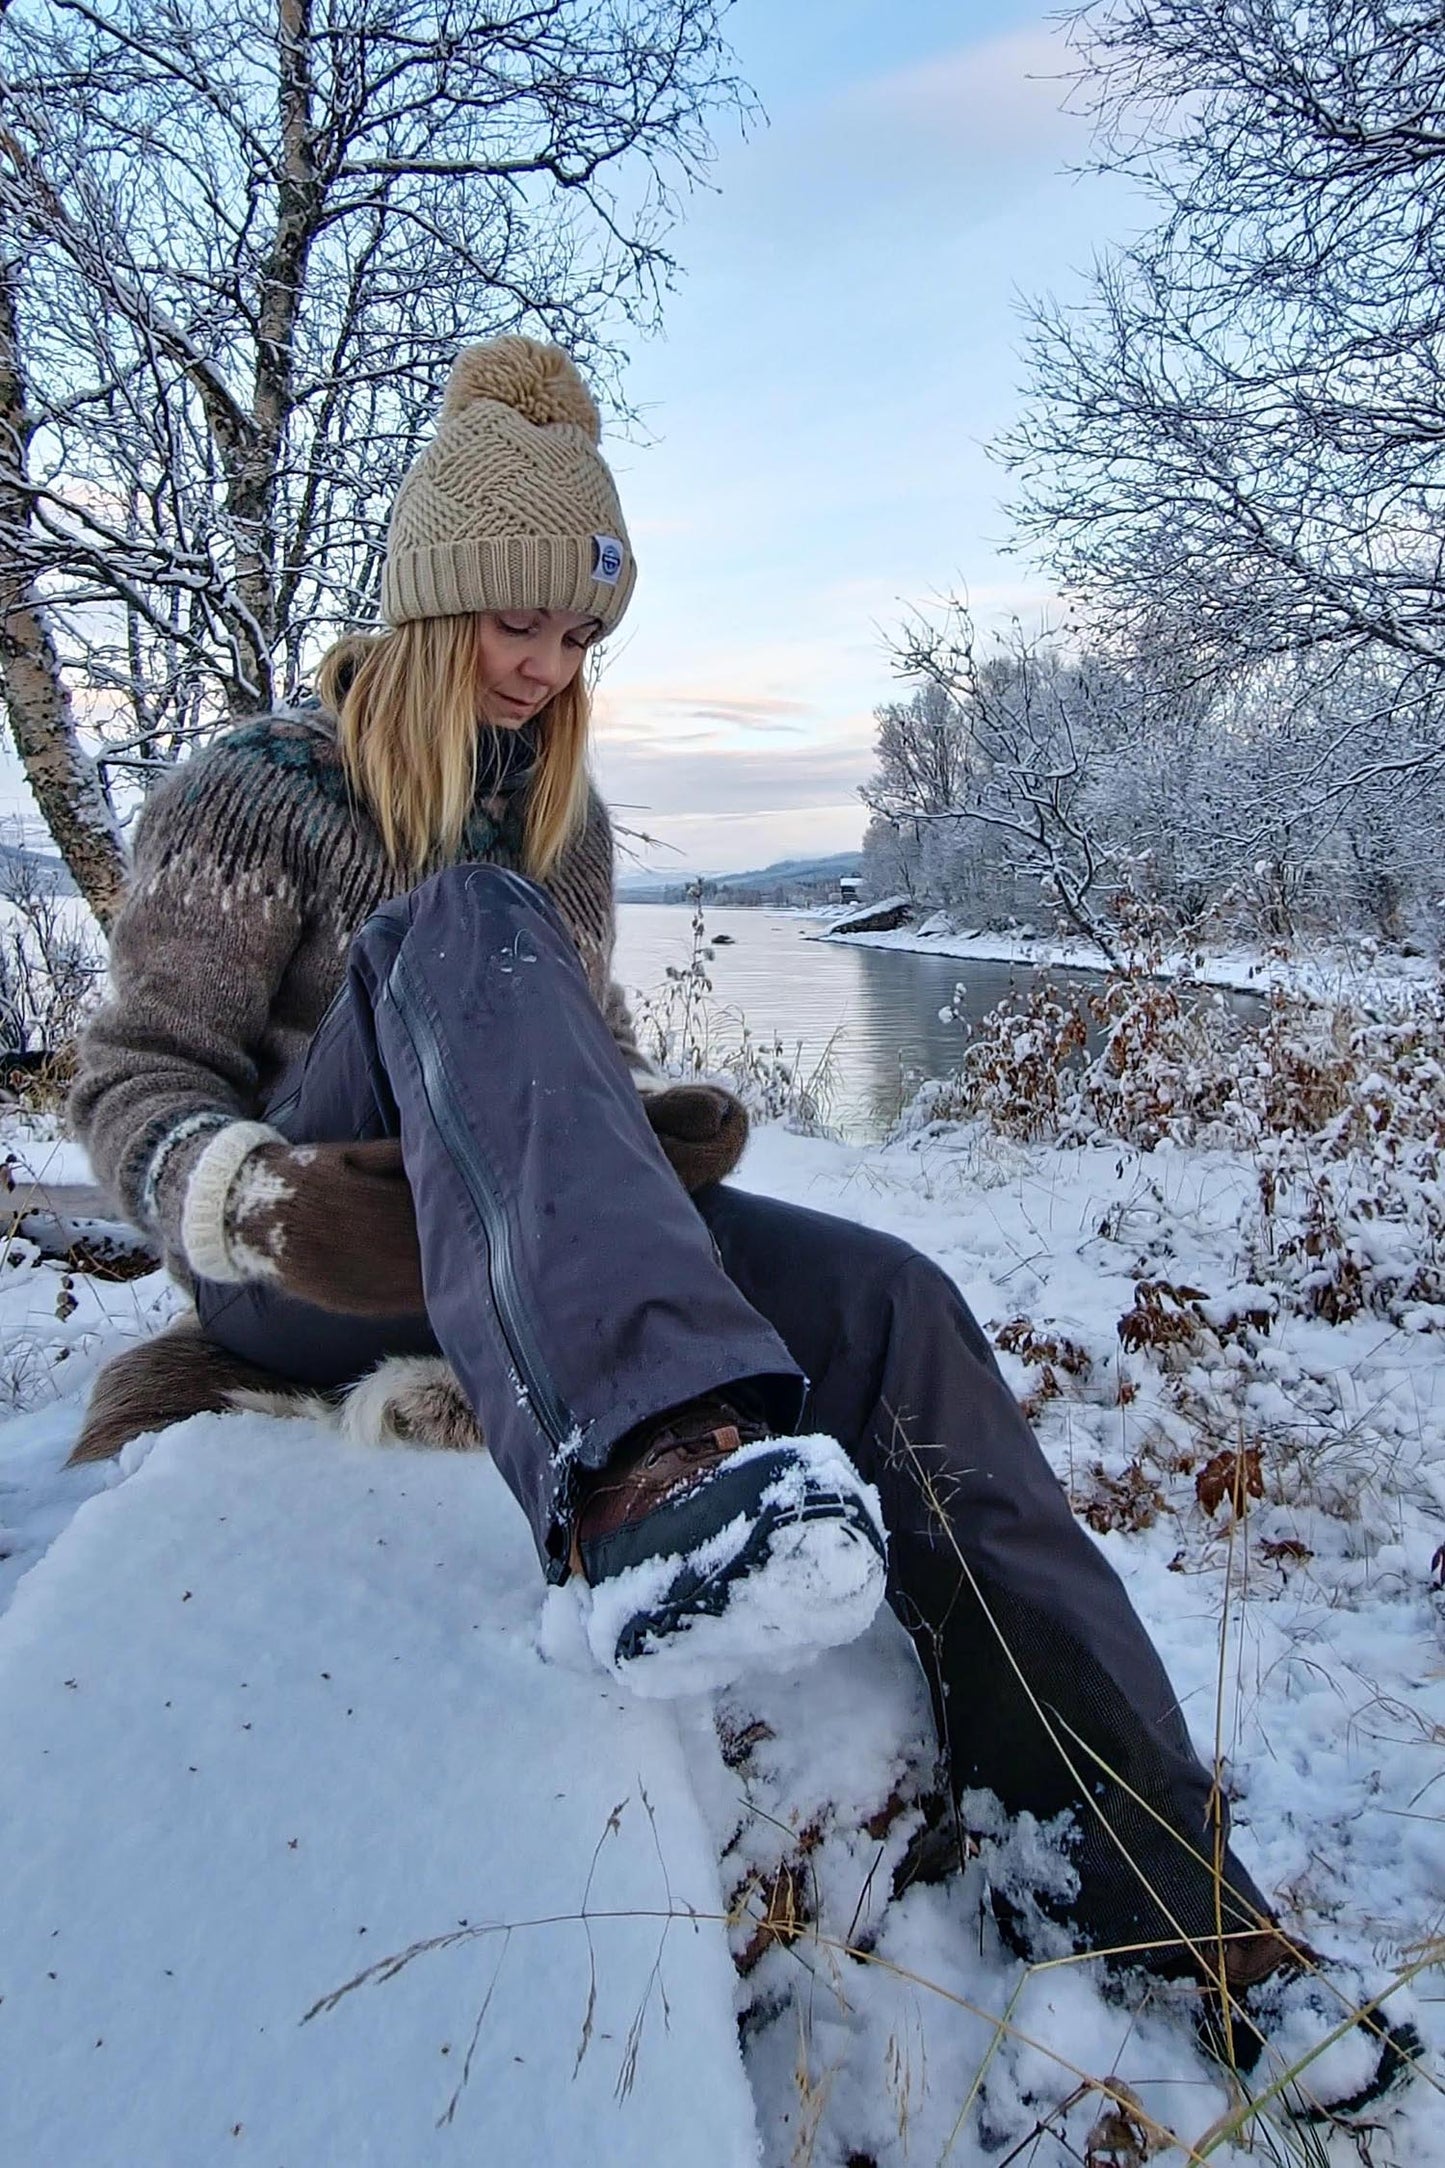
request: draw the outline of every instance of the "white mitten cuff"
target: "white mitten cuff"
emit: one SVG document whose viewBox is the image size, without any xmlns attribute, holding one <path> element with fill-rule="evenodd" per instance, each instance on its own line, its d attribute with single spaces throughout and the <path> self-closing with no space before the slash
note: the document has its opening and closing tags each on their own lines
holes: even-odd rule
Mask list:
<svg viewBox="0 0 1445 2168">
<path fill-rule="evenodd" d="M 261 1122 L 235 1121 L 220 1130 L 201 1152 L 190 1174 L 185 1193 L 181 1226 L 182 1247 L 189 1265 L 199 1277 L 216 1282 L 238 1284 L 255 1275 L 240 1268 L 227 1237 L 227 1212 L 232 1187 L 245 1161 L 262 1145 L 287 1142 L 278 1131 Z"/>
</svg>

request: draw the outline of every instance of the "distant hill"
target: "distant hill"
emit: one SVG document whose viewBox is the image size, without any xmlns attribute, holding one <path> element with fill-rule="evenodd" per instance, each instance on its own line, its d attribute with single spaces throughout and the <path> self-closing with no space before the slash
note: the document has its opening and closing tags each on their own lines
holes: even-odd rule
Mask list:
<svg viewBox="0 0 1445 2168">
<path fill-rule="evenodd" d="M 685 900 L 688 888 L 702 878 L 705 897 L 737 904 L 775 905 L 833 900 L 840 879 L 859 875 L 862 864 L 861 852 L 853 851 L 813 859 L 793 858 L 775 862 L 763 868 L 713 875 L 678 872 L 661 879 L 656 873 L 636 872 L 622 877 L 617 885 L 620 897 L 629 902 L 677 902 Z"/>
<path fill-rule="evenodd" d="M 58 854 L 31 848 L 26 845 L 0 841 L 0 892 L 8 890 L 16 876 L 27 870 L 41 878 L 47 887 L 59 895 L 72 896 L 78 892 L 66 866 Z"/>
</svg>

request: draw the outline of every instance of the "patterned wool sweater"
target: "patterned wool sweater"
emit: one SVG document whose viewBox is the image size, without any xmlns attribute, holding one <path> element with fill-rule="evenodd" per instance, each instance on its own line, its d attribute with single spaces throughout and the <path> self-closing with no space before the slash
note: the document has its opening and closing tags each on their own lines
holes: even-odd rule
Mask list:
<svg viewBox="0 0 1445 2168">
<path fill-rule="evenodd" d="M 131 878 L 111 935 L 109 995 L 82 1037 L 70 1113 L 97 1174 L 133 1222 L 160 1240 L 170 1269 L 186 1283 L 193 1279 L 181 1233 L 187 1185 L 200 1156 L 230 1123 L 256 1121 L 276 1080 L 303 1051 L 345 974 L 349 944 L 373 910 L 417 879 L 390 867 L 375 823 L 349 790 L 330 717 L 317 710 L 265 717 L 231 732 L 183 764 L 150 798 L 137 825 Z M 545 883 L 575 940 L 592 990 L 625 1056 L 641 1071 L 630 1018 L 610 972 L 615 932 L 612 837 L 605 809 L 593 792 L 585 824 Z M 525 778 L 478 794 L 457 860 L 519 864 Z"/>
</svg>

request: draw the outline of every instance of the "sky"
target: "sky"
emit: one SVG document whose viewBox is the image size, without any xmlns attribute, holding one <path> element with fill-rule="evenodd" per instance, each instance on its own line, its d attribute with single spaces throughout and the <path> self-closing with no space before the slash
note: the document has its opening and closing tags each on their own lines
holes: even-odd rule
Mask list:
<svg viewBox="0 0 1445 2168">
<path fill-rule="evenodd" d="M 856 792 L 870 770 L 874 707 L 907 692 L 891 670 L 887 643 L 909 614 L 964 591 L 983 622 L 1048 614 L 1048 586 L 1028 564 L 1004 554 L 1006 477 L 984 448 L 1018 411 L 1022 296 L 1075 291 L 1094 254 L 1123 233 L 1130 206 L 1118 184 L 1067 172 L 1087 151 L 1087 126 L 1064 108 L 1068 54 L 1039 7 L 1000 0 L 741 0 L 729 18 L 733 47 L 768 112 L 768 125 L 725 141 L 712 174 L 717 193 L 694 200 L 676 246 L 685 270 L 660 337 L 637 350 L 626 383 L 651 441 L 608 443 L 640 567 L 636 600 L 606 659 L 598 704 L 597 774 L 620 825 L 660 839 L 638 862 L 655 868 L 717 872 L 856 847 L 867 816 Z"/>
<path fill-rule="evenodd" d="M 691 196 L 672 245 L 682 271 L 659 337 L 635 343 L 624 389 L 640 426 L 606 438 L 640 570 L 635 602 L 602 660 L 594 766 L 634 864 L 665 874 L 733 871 L 856 847 L 867 817 L 857 791 L 870 772 L 874 707 L 907 692 L 890 669 L 889 636 L 948 592 L 965 593 L 983 623 L 1048 615 L 1048 585 L 1025 561 L 1005 555 L 1007 478 L 984 449 L 1018 412 L 1023 296 L 1074 292 L 1094 255 L 1125 234 L 1131 205 L 1119 183 L 1070 173 L 1087 151 L 1087 125 L 1065 107 L 1070 56 L 1037 0 L 738 0 L 726 21 L 738 64 L 767 115 L 745 129 L 722 122 L 710 189 Z M 28 793 L 9 749 L 0 759 L 0 813 L 27 807 Z"/>
</svg>

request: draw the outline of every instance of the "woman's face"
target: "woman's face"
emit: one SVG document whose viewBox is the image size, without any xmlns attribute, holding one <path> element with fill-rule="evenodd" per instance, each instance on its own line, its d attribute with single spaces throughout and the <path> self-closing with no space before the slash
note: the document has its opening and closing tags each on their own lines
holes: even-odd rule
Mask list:
<svg viewBox="0 0 1445 2168">
<path fill-rule="evenodd" d="M 525 724 L 576 677 L 586 651 L 601 629 L 599 620 L 570 612 L 541 609 L 481 612 L 479 636 L 482 681 L 480 696 L 482 719 L 495 727 L 518 728 Z"/>
</svg>

